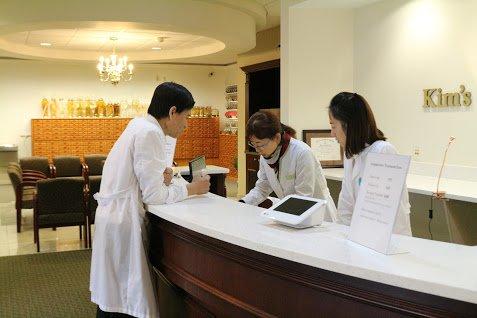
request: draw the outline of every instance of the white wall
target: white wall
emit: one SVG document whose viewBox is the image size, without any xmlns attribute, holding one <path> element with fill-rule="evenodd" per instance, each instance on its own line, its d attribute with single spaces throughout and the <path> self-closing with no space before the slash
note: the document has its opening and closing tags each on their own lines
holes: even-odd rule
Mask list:
<svg viewBox="0 0 477 318">
<path fill-rule="evenodd" d="M 282 52 L 288 59 L 282 62 L 282 99 L 289 105 L 283 105 L 282 121 L 291 124 L 300 134 L 303 129 L 329 129 L 326 107 L 334 94 L 343 90 L 357 91 L 367 98 L 374 112 L 379 126 L 402 154 L 412 154 L 416 148 L 420 154 L 413 157 L 412 172 L 427 175 L 437 175 L 448 138 L 451 134 L 457 138 L 448 155 L 444 176 L 462 179 L 477 180 L 477 149 L 474 144 L 476 114 L 474 105 L 469 108 L 426 110 L 422 108 L 423 96 L 422 90 L 426 88 L 442 88 L 444 92 L 456 92 L 461 84 L 474 94 L 474 104 L 477 103 L 477 42 L 475 38 L 477 23 L 472 14 L 477 11 L 477 1 L 427 0 L 399 1 L 381 1 L 357 8 L 328 9 L 324 1 L 316 1 L 314 6 L 293 5 L 291 0 L 291 7 L 282 6 Z"/>
<path fill-rule="evenodd" d="M 225 111 L 225 86 L 234 82 L 237 75 L 236 66 L 231 65 L 226 67 L 216 66 L 166 65 L 136 65 L 134 78 L 130 82 L 119 83 L 116 87 L 109 83 L 101 83 L 97 78 L 94 63 L 79 63 L 12 60 L 0 60 L 0 143 L 19 143 L 19 156 L 30 155 L 30 140 L 25 144 L 19 135 L 30 135 L 30 118 L 39 118 L 41 114 L 40 102 L 43 97 L 84 98 L 103 98 L 107 101 L 118 101 L 135 98 L 142 100 L 148 105 L 155 88 L 162 81 L 175 81 L 187 87 L 193 95 L 197 105 L 204 106 L 212 106 L 218 108 L 222 117 Z M 215 72 L 212 77 L 207 76 L 209 72 Z"/>
<path fill-rule="evenodd" d="M 456 136 L 456 140 L 448 155 L 448 163 L 452 165 L 477 166 L 477 148 L 475 144 L 477 114 L 475 110 L 477 99 L 477 40 L 477 21 L 474 16 L 477 11 L 477 1 L 429 0 L 418 0 L 414 1 L 384 1 L 356 10 L 355 21 L 355 70 L 354 83 L 356 91 L 365 95 L 376 115 L 378 124 L 402 153 L 411 154 L 414 147 L 419 148 L 421 154 L 415 159 L 424 162 L 441 163 L 444 147 L 450 135 Z M 468 91 L 473 92 L 474 104 L 471 108 L 428 112 L 422 108 L 423 99 L 422 88 L 441 88 L 445 91 L 456 92 L 460 84 L 464 84 Z"/>
<path fill-rule="evenodd" d="M 286 105 L 282 103 L 284 110 L 281 116 L 282 121 L 290 125 L 297 130 L 299 139 L 303 129 L 329 129 L 329 123 L 327 107 L 332 96 L 341 90 L 352 90 L 353 86 L 353 10 L 322 9 L 290 7 L 288 14 L 288 26 L 281 25 L 288 30 L 281 33 L 288 33 L 288 40 L 282 39 L 282 52 L 288 56 L 288 62 L 281 62 L 285 69 L 282 75 L 282 96 Z"/>
</svg>

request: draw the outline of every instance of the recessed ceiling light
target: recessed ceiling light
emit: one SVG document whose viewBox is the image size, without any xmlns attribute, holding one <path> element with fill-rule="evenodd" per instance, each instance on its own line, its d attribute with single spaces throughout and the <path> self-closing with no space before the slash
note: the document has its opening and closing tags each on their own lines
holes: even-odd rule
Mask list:
<svg viewBox="0 0 477 318">
<path fill-rule="evenodd" d="M 152 47 L 152 50 L 160 50 L 163 48 L 159 47 Z"/>
<path fill-rule="evenodd" d="M 40 46 L 51 46 L 52 44 L 47 42 L 44 42 L 40 43 Z"/>
</svg>

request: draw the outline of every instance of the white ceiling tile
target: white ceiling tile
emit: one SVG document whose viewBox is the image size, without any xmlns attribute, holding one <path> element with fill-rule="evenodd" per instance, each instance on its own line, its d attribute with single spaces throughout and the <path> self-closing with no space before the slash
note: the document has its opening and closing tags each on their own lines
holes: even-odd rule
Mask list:
<svg viewBox="0 0 477 318">
<path fill-rule="evenodd" d="M 43 42 L 47 42 L 52 44 L 52 46 L 58 47 L 62 47 L 66 46 L 70 39 L 70 37 L 66 36 L 47 35 L 30 34 L 26 43 L 27 45 L 34 46 L 38 46 Z"/>
<path fill-rule="evenodd" d="M 11 42 L 20 43 L 25 43 L 26 40 L 29 32 L 17 32 L 19 33 L 8 34 L 3 37 L 6 40 Z"/>
<path fill-rule="evenodd" d="M 47 30 L 39 30 L 31 31 L 30 34 L 32 36 L 41 36 L 45 37 L 54 36 L 71 37 L 72 36 L 76 33 L 76 29 L 51 29 Z"/>
</svg>

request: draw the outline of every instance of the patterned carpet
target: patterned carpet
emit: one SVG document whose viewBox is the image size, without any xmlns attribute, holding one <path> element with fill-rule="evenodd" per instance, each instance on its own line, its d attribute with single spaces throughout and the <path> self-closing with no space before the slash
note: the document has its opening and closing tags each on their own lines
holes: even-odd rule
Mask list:
<svg viewBox="0 0 477 318">
<path fill-rule="evenodd" d="M 39 317 L 43 318 L 58 317 L 96 317 L 96 306 L 90 302 L 89 281 L 91 250 L 74 251 L 49 253 L 14 256 L 0 257 L 0 317 L 4 318 L 11 317 Z"/>
</svg>

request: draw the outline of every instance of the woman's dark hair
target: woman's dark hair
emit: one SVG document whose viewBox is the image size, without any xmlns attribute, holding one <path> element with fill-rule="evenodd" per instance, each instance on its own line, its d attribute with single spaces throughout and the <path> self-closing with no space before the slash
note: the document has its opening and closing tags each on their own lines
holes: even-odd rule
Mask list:
<svg viewBox="0 0 477 318">
<path fill-rule="evenodd" d="M 158 119 L 163 118 L 168 116 L 170 108 L 174 106 L 177 108 L 177 112 L 180 113 L 186 110 L 192 109 L 195 103 L 191 93 L 183 86 L 179 84 L 171 82 L 164 82 L 156 87 L 150 105 L 148 109 L 148 113 Z"/>
<path fill-rule="evenodd" d="M 358 154 L 369 145 L 379 140 L 386 140 L 385 136 L 377 127 L 373 113 L 367 101 L 360 94 L 345 92 L 341 92 L 332 98 L 329 108 L 329 111 L 334 118 L 341 122 L 342 127 L 346 134 L 345 156 L 350 159 L 353 155 Z"/>
<path fill-rule="evenodd" d="M 295 139 L 296 131 L 292 128 L 286 125 L 280 123 L 280 121 L 276 115 L 268 111 L 258 111 L 252 115 L 249 119 L 247 123 L 246 130 L 246 138 L 248 139 L 253 136 L 259 139 L 270 139 L 274 137 L 278 133 L 282 134 L 285 132 Z"/>
</svg>

